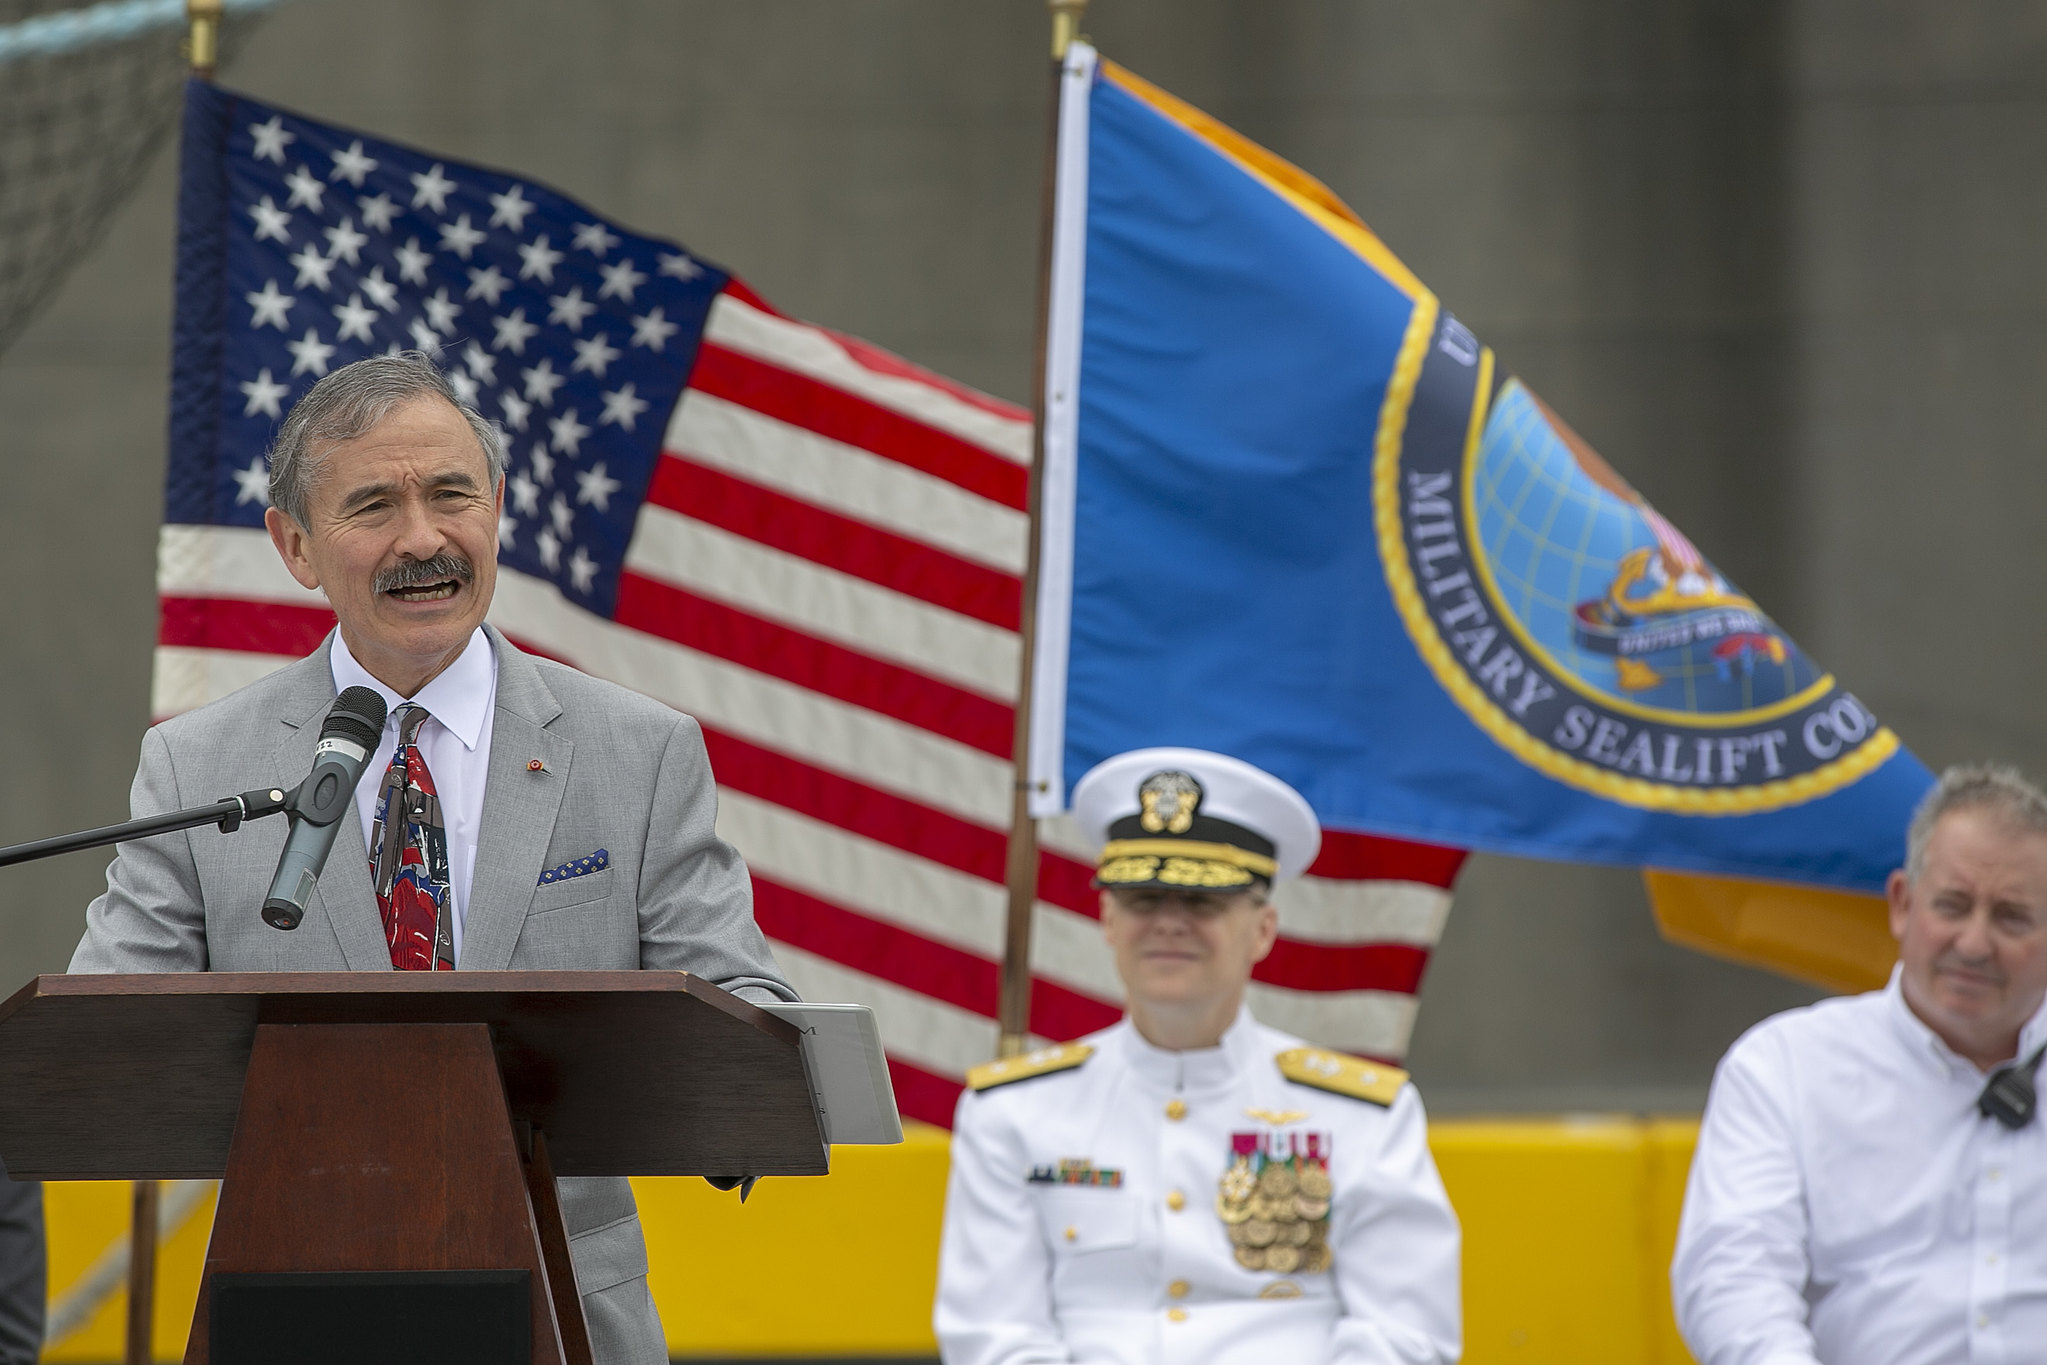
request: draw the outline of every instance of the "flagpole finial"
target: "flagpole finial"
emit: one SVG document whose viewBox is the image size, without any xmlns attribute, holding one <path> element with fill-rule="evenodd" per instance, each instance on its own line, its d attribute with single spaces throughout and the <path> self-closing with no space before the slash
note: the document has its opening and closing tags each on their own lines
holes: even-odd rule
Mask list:
<svg viewBox="0 0 2047 1365">
<path fill-rule="evenodd" d="M 1079 28 L 1089 0 L 1047 0 L 1052 19 L 1052 56 L 1055 61 L 1063 61 L 1070 45 L 1079 35 Z"/>
<path fill-rule="evenodd" d="M 186 13 L 189 25 L 188 50 L 191 74 L 198 79 L 211 81 L 218 59 L 218 40 L 224 0 L 186 0 Z"/>
</svg>

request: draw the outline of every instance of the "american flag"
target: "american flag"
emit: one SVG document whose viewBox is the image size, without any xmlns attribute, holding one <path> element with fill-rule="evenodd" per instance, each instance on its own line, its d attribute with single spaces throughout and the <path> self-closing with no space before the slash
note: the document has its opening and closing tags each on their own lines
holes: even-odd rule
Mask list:
<svg viewBox="0 0 2047 1365">
<path fill-rule="evenodd" d="M 673 243 L 629 232 L 541 185 L 331 127 L 195 82 L 188 94 L 181 196 L 177 339 L 153 709 L 160 718 L 213 700 L 316 648 L 334 622 L 323 598 L 290 579 L 263 532 L 267 446 L 289 405 L 328 370 L 370 354 L 415 347 L 437 356 L 464 397 L 503 429 L 510 453 L 493 622 L 519 644 L 667 702 L 701 721 L 721 795 L 720 828 L 751 868 L 757 917 L 790 979 L 808 999 L 861 1001 L 877 1011 L 904 1115 L 947 1124 L 964 1069 L 994 1055 L 1031 431 L 1028 414 L 850 338 L 781 316 L 737 279 Z M 1280 890 L 1283 939 L 1258 972 L 1251 1005 L 1260 1018 L 1323 1043 L 1392 1060 L 1405 1052 L 1423 968 L 1443 926 L 1462 852 L 1331 832 L 1311 875 Z M 1033 1034 L 1063 1041 L 1115 1021 L 1120 995 L 1077 837 L 1064 819 L 1045 822 L 1034 925 Z"/>
</svg>

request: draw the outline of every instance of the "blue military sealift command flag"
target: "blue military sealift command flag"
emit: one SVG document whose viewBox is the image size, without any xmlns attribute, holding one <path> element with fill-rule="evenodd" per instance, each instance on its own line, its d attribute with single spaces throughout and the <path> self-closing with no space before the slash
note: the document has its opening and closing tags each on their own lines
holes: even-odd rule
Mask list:
<svg viewBox="0 0 2047 1365">
<path fill-rule="evenodd" d="M 1931 776 L 1859 698 L 1806 653 L 1520 381 L 1324 186 L 1203 115 L 1077 44 L 1065 68 L 1061 113 L 1031 769 L 1037 812 L 1054 813 L 1089 766 L 1124 749 L 1170 743 L 1224 751 L 1260 764 L 1301 790 L 1326 826 L 1542 858 L 1620 864 L 1874 893 L 1901 859 L 1904 827 Z"/>
</svg>

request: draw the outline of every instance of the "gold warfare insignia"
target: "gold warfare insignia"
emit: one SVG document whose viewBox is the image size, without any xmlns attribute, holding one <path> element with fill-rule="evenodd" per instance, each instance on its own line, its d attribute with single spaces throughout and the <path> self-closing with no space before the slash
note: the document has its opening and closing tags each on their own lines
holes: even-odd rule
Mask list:
<svg viewBox="0 0 2047 1365">
<path fill-rule="evenodd" d="M 1277 1127 L 1282 1127 L 1303 1121 L 1310 1117 L 1309 1111 L 1293 1110 L 1271 1110 L 1256 1108 L 1248 1108 L 1243 1111 L 1248 1118 Z"/>
<path fill-rule="evenodd" d="M 1401 1069 L 1322 1049 L 1303 1047 L 1283 1051 L 1274 1058 L 1283 1075 L 1290 1081 L 1387 1107 L 1391 1107 L 1408 1078 L 1408 1073 Z"/>
<path fill-rule="evenodd" d="M 1203 790 L 1197 780 L 1187 773 L 1178 771 L 1161 771 L 1146 778 L 1139 786 L 1140 826 L 1148 833 L 1184 834 L 1191 828 L 1195 814 L 1203 797 Z"/>
<path fill-rule="evenodd" d="M 1094 1050 L 1090 1045 L 1074 1043 L 1047 1048 L 1019 1056 L 984 1063 L 968 1069 L 965 1078 L 967 1086 L 976 1092 L 1080 1066 L 1092 1056 Z"/>
<path fill-rule="evenodd" d="M 1216 1205 L 1238 1264 L 1247 1270 L 1288 1275 L 1325 1273 L 1334 1262 L 1326 1239 L 1333 1184 L 1328 1171 L 1329 1141 L 1326 1133 L 1266 1134 L 1255 1131 L 1232 1133 L 1230 1162 L 1219 1181 Z"/>
</svg>

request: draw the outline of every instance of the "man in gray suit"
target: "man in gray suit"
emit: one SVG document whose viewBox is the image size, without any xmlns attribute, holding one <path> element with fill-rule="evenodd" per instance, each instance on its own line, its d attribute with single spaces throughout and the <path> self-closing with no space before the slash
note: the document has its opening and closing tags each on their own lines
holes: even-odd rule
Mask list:
<svg viewBox="0 0 2047 1365">
<path fill-rule="evenodd" d="M 262 822 L 226 837 L 208 828 L 122 844 L 70 967 L 75 972 L 463 969 L 685 969 L 755 1001 L 794 1000 L 752 918 L 750 884 L 738 853 L 715 835 L 716 793 L 698 726 L 691 718 L 617 686 L 524 654 L 483 623 L 493 592 L 504 478 L 499 438 L 421 354 L 365 359 L 322 378 L 289 413 L 271 454 L 269 534 L 296 580 L 327 595 L 340 627 L 317 652 L 217 702 L 150 729 L 130 799 L 138 818 L 289 780 L 309 770 L 322 722 L 340 689 L 371 685 L 392 708 L 379 755 L 373 755 L 301 926 L 291 933 L 268 928 L 258 916 L 286 833 L 283 822 Z M 646 1249 L 625 1179 L 562 1179 L 562 1201 L 580 1291 L 600 1365 L 666 1361 L 665 1339 L 646 1284 Z M 383 838 L 385 817 L 419 816 L 398 859 L 399 837 Z"/>
<path fill-rule="evenodd" d="M 33 1365 L 40 1358 L 44 1333 L 47 1288 L 41 1184 L 31 1181 L 11 1182 L 0 1165 L 0 1365 Z"/>
</svg>

